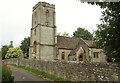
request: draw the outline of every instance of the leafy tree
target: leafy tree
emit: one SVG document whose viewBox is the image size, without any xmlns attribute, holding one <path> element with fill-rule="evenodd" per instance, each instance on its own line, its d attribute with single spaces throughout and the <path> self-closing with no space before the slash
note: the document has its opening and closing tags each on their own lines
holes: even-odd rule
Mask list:
<svg viewBox="0 0 120 83">
<path fill-rule="evenodd" d="M 73 34 L 74 37 L 81 38 L 88 40 L 92 40 L 93 36 L 87 29 L 83 28 L 79 28 L 81 27 L 77 28 L 77 31 L 74 31 Z"/>
<path fill-rule="evenodd" d="M 8 45 L 4 45 L 3 47 L 2 45 L 1 51 L 2 59 L 5 59 L 5 56 L 9 48 L 9 46 Z"/>
<path fill-rule="evenodd" d="M 104 2 L 100 3 L 96 2 L 98 3 L 91 3 L 89 4 L 94 4 L 98 5 L 105 10 L 102 13 L 102 19 L 101 17 L 102 24 L 98 25 L 98 29 L 95 32 L 95 37 L 96 45 L 99 47 L 104 48 L 105 51 L 107 56 L 108 56 L 108 61 L 113 61 L 113 58 L 115 62 L 120 62 L 120 2 Z"/>
<path fill-rule="evenodd" d="M 21 42 L 21 46 L 20 47 L 23 52 L 23 54 L 27 55 L 25 56 L 23 56 L 27 58 L 28 56 L 29 58 L 29 51 L 30 41 L 30 37 L 26 37 L 28 38 L 23 38 L 25 39 Z"/>
<path fill-rule="evenodd" d="M 8 49 L 6 56 L 5 54 L 5 58 L 16 58 L 21 55 L 22 51 L 21 49 L 17 47 L 18 48 L 9 48 L 9 51 Z"/>
<path fill-rule="evenodd" d="M 7 45 L 3 45 L 1 49 L 1 58 L 4 59 L 5 59 L 5 56 L 9 48 L 13 47 L 13 45 L 11 44 Z"/>
</svg>

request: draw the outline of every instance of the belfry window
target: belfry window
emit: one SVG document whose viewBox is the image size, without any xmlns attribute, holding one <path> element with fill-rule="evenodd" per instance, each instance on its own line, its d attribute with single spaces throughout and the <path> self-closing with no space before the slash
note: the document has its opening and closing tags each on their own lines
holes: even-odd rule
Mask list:
<svg viewBox="0 0 120 83">
<path fill-rule="evenodd" d="M 49 23 L 49 12 L 50 11 L 46 10 L 46 25 L 50 24 Z"/>
</svg>

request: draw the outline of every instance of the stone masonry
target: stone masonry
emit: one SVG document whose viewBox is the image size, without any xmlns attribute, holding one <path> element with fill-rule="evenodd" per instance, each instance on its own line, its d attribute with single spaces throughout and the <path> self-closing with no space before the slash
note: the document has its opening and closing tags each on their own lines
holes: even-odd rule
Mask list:
<svg viewBox="0 0 120 83">
<path fill-rule="evenodd" d="M 19 62 L 20 65 L 26 66 L 34 68 L 37 68 L 48 73 L 56 76 L 61 77 L 68 80 L 75 81 L 113 81 L 117 82 L 120 81 L 119 76 L 120 75 L 119 70 L 120 70 L 119 65 L 118 63 L 99 63 L 91 62 L 93 63 L 83 62 L 77 62 L 55 61 L 49 61 L 33 60 L 29 60 L 21 59 Z M 17 63 L 17 59 L 11 59 L 6 61 L 10 62 L 18 64 Z"/>
<path fill-rule="evenodd" d="M 54 60 L 55 50 L 55 36 L 56 32 L 55 21 L 55 5 L 44 2 L 39 2 L 33 7 L 32 20 L 32 26 L 31 31 L 30 42 L 29 55 L 29 59 L 33 59 L 33 58 L 37 59 L 46 60 Z"/>
</svg>

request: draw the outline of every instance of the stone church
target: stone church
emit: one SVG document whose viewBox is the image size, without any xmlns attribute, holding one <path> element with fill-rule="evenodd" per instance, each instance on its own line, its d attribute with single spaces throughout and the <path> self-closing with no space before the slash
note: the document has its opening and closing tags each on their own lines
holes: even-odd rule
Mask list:
<svg viewBox="0 0 120 83">
<path fill-rule="evenodd" d="M 72 61 L 82 61 L 99 62 L 106 62 L 106 57 L 102 49 L 98 49 L 93 46 L 93 41 L 89 40 L 85 40 L 78 38 L 71 37 L 57 36 L 56 34 L 55 17 L 55 5 L 44 2 L 39 2 L 33 7 L 32 20 L 32 24 L 31 33 L 30 42 L 29 55 L 29 59 L 47 60 L 49 61 L 54 60 Z"/>
</svg>

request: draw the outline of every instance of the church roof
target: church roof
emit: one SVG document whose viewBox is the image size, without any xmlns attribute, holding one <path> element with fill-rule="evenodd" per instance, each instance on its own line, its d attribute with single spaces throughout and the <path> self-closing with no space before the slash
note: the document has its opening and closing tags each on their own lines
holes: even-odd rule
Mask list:
<svg viewBox="0 0 120 83">
<path fill-rule="evenodd" d="M 67 49 L 71 49 L 72 50 L 76 48 L 79 42 L 79 39 L 78 38 L 74 38 L 61 36 L 57 36 L 57 46 L 58 48 Z"/>
<path fill-rule="evenodd" d="M 76 50 L 79 44 L 80 45 L 83 44 L 78 41 L 82 41 L 89 47 L 93 47 L 93 41 L 91 40 L 85 40 L 77 38 L 71 37 L 57 36 L 57 46 L 60 50 L 61 47 L 61 49 L 65 49 Z"/>
<path fill-rule="evenodd" d="M 89 47 L 93 47 L 93 41 L 91 40 L 83 40 L 88 46 Z"/>
</svg>

